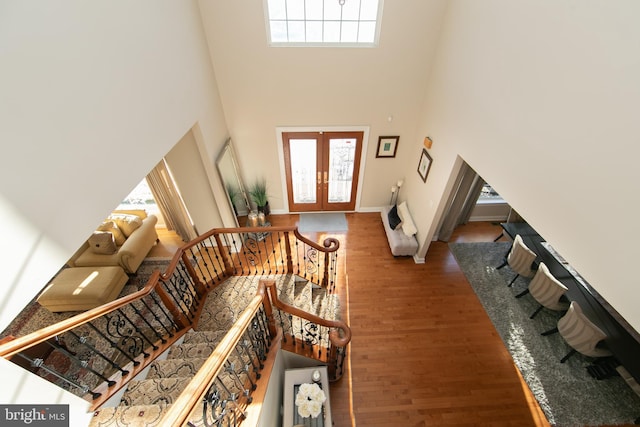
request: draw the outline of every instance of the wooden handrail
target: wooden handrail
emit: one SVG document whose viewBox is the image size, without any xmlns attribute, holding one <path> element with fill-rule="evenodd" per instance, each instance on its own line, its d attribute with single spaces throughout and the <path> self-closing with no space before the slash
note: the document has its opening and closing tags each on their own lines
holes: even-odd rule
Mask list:
<svg viewBox="0 0 640 427">
<path fill-rule="evenodd" d="M 183 251 L 204 241 L 218 234 L 233 234 L 256 233 L 262 233 L 266 231 L 273 232 L 291 232 L 297 229 L 295 226 L 271 226 L 269 227 L 247 227 L 225 228 L 214 228 L 181 246 L 179 250 Z"/>
<path fill-rule="evenodd" d="M 24 349 L 45 341 L 71 329 L 103 316 L 145 296 L 149 295 L 159 283 L 160 271 L 154 271 L 147 284 L 143 289 L 125 296 L 106 304 L 87 311 L 24 336 L 20 337 L 0 346 L 0 357 L 9 358 L 24 350 Z"/>
<path fill-rule="evenodd" d="M 328 320 L 313 314 L 304 311 L 300 309 L 282 302 L 277 295 L 276 282 L 272 279 L 263 279 L 259 282 L 264 284 L 268 290 L 272 304 L 281 310 L 319 325 L 330 328 L 335 328 L 329 332 L 329 337 L 332 343 L 337 346 L 342 347 L 346 346 L 351 341 L 351 330 L 345 322 L 337 320 Z M 342 338 L 340 335 L 335 329 L 340 329 L 343 333 Z"/>
<path fill-rule="evenodd" d="M 339 248 L 339 241 L 335 238 L 331 237 L 327 238 L 323 241 L 323 245 L 319 245 L 319 244 L 310 240 L 304 236 L 300 234 L 297 227 L 293 230 L 296 238 L 300 240 L 306 244 L 324 252 L 336 252 Z"/>
<path fill-rule="evenodd" d="M 179 250 L 184 251 L 204 241 L 213 236 L 221 234 L 242 234 L 246 233 L 283 232 L 293 232 L 296 238 L 300 240 L 306 244 L 324 252 L 333 252 L 338 250 L 339 246 L 339 240 L 331 237 L 325 239 L 321 245 L 311 240 L 300 234 L 297 227 L 293 226 L 272 226 L 268 227 L 247 227 L 225 228 L 215 228 L 210 230 L 204 234 L 189 242 L 182 246 Z"/>
<path fill-rule="evenodd" d="M 250 227 L 213 229 L 180 247 L 176 252 L 164 272 L 154 271 L 144 288 L 106 304 L 87 311 L 24 336 L 10 340 L 4 340 L 0 346 L 0 356 L 9 359 L 22 351 L 122 308 L 149 295 L 155 291 L 172 315 L 178 328 L 183 328 L 191 323 L 172 301 L 159 282 L 170 280 L 181 261 L 185 263 L 186 267 L 196 286 L 203 290 L 210 285 L 202 282 L 189 262 L 188 257 L 191 249 L 213 236 L 219 248 L 223 246 L 220 236 L 226 234 L 262 233 L 266 231 L 273 233 L 284 233 L 286 245 L 286 259 L 287 271 L 293 272 L 290 242 L 290 233 L 307 246 L 327 254 L 337 251 L 339 247 L 339 241 L 334 238 L 326 238 L 321 245 L 299 234 L 297 227 L 287 226 L 285 227 Z M 237 329 L 245 322 L 249 322 L 262 303 L 269 322 L 269 329 L 272 336 L 276 329 L 271 311 L 270 298 L 267 297 L 266 283 L 272 282 L 268 291 L 275 306 L 282 310 L 320 325 L 331 328 L 328 336 L 335 346 L 344 346 L 350 341 L 351 331 L 344 322 L 326 320 L 283 303 L 277 299 L 273 281 L 265 281 L 261 280 L 258 293 L 251 302 L 236 324 L 210 357 L 207 363 L 190 384 L 194 384 L 181 402 L 188 400 L 194 403 L 187 405 L 172 405 L 172 408 L 184 408 L 171 410 L 171 417 L 183 418 L 188 416 L 192 408 L 206 392 L 211 379 L 215 378 L 246 327 L 241 332 Z M 230 269 L 230 264 L 224 251 L 220 252 L 226 271 Z M 325 257 L 325 270 L 323 283 L 327 283 L 329 257 Z M 169 425 L 178 425 L 169 421 Z M 199 395 L 194 399 L 196 391 Z M 229 271 L 224 272 L 229 275 Z"/>
<path fill-rule="evenodd" d="M 189 420 L 189 416 L 197 404 L 201 402 L 208 389 L 223 368 L 226 361 L 242 338 L 244 333 L 251 323 L 255 315 L 261 306 L 266 295 L 264 285 L 259 285 L 257 293 L 230 329 L 180 395 L 169 408 L 158 425 L 177 426 L 184 425 Z"/>
</svg>

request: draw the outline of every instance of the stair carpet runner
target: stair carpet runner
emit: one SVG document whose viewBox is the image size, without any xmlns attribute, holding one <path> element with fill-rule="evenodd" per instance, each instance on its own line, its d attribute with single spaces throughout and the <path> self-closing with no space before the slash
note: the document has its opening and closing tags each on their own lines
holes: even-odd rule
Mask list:
<svg viewBox="0 0 640 427">
<path fill-rule="evenodd" d="M 297 276 L 288 274 L 265 276 L 238 276 L 230 278 L 210 292 L 205 303 L 197 328 L 186 333 L 182 342 L 171 347 L 166 359 L 153 361 L 149 367 L 147 377 L 130 381 L 118 405 L 114 407 L 102 407 L 96 411 L 90 426 L 153 426 L 158 425 L 165 411 L 180 394 L 215 348 L 256 293 L 259 278 L 272 278 L 276 280 L 279 298 L 285 303 L 329 320 L 337 320 L 339 316 L 339 308 L 337 294 L 327 294 L 325 289 L 316 286 Z M 226 371 L 219 376 L 230 391 L 241 394 L 242 391 Z M 192 424 L 202 425 L 202 409 L 195 409 Z M 244 361 L 236 360 L 236 370 L 242 369 Z M 237 352 L 232 352 L 232 358 L 238 359 Z"/>
</svg>

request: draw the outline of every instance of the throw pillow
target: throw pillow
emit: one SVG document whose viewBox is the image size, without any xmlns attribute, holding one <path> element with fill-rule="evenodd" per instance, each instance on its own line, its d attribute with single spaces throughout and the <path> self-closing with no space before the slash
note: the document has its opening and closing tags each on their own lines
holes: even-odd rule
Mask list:
<svg viewBox="0 0 640 427">
<path fill-rule="evenodd" d="M 111 232 L 114 238 L 116 245 L 119 246 L 123 245 L 126 239 L 122 231 L 118 228 L 117 224 L 113 221 L 105 221 L 98 227 L 97 231 L 106 231 Z"/>
<path fill-rule="evenodd" d="M 95 231 L 88 240 L 88 244 L 89 244 L 92 251 L 97 254 L 105 254 L 109 255 L 115 253 L 117 249 L 114 238 L 112 233 L 107 231 Z"/>
<path fill-rule="evenodd" d="M 389 224 L 392 230 L 394 230 L 400 225 L 402 221 L 398 214 L 397 209 L 397 205 L 394 205 L 389 212 L 388 215 Z"/>
<path fill-rule="evenodd" d="M 417 233 L 417 229 L 415 225 L 409 212 L 408 207 L 406 201 L 401 203 L 398 207 L 398 214 L 402 221 L 402 229 L 405 235 L 411 237 Z"/>
<path fill-rule="evenodd" d="M 114 221 L 118 227 L 124 234 L 127 238 L 138 228 L 142 225 L 142 219 L 136 215 L 120 214 L 111 214 L 108 219 Z"/>
</svg>

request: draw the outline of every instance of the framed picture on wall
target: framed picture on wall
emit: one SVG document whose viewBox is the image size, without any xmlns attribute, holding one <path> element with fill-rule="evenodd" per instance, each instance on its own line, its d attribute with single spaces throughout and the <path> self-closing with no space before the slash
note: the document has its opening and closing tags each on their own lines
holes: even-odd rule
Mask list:
<svg viewBox="0 0 640 427">
<path fill-rule="evenodd" d="M 423 148 L 421 156 L 419 162 L 417 170 L 424 183 L 426 182 L 427 176 L 431 166 L 432 160 L 426 149 Z"/>
<path fill-rule="evenodd" d="M 379 158 L 389 157 L 391 158 L 395 157 L 399 140 L 399 136 L 380 136 L 379 138 L 377 152 L 376 157 Z"/>
</svg>

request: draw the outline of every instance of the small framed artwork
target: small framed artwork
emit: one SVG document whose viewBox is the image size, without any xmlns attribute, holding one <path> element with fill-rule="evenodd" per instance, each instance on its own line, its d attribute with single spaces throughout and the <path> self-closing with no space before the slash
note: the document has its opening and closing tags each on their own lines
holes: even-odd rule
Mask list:
<svg viewBox="0 0 640 427">
<path fill-rule="evenodd" d="M 427 176 L 431 166 L 432 160 L 426 149 L 423 148 L 417 170 L 424 183 L 426 182 Z"/>
<path fill-rule="evenodd" d="M 376 158 L 395 157 L 399 140 L 399 136 L 380 136 L 379 138 L 377 151 Z"/>
</svg>

